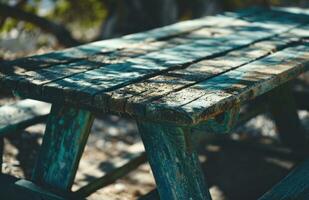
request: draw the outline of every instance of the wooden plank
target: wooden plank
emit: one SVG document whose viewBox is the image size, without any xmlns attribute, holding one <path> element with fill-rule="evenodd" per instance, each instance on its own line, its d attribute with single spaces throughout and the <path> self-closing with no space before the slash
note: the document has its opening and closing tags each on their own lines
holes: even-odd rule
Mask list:
<svg viewBox="0 0 309 200">
<path fill-rule="evenodd" d="M 50 111 L 50 104 L 43 102 L 27 99 L 26 100 L 22 100 L 16 103 L 0 107 L 0 137 L 4 136 L 9 133 L 17 131 L 25 128 L 28 126 L 45 121 Z"/>
<path fill-rule="evenodd" d="M 53 105 L 47 123 L 47 125 L 42 144 L 39 156 L 34 169 L 32 178 L 34 182 L 40 185 L 47 186 L 54 189 L 58 189 L 62 191 L 68 191 L 71 189 L 77 169 L 79 161 L 88 137 L 93 118 L 92 114 L 88 111 L 75 109 L 64 105 Z"/>
<path fill-rule="evenodd" d="M 156 182 L 161 199 L 180 200 L 194 199 L 196 200 L 200 199 L 207 200 L 211 198 L 204 180 L 204 176 L 200 168 L 200 164 L 196 153 L 191 145 L 190 127 L 176 127 L 166 124 L 162 124 L 138 121 L 139 132 L 143 141 L 146 151 Z"/>
<path fill-rule="evenodd" d="M 309 161 L 307 160 L 306 160 L 299 166 L 290 173 L 281 181 L 277 184 L 269 191 L 262 196 L 259 200 L 289 200 L 293 199 L 298 200 L 304 200 L 309 199 Z"/>
<path fill-rule="evenodd" d="M 199 27 L 214 26 L 222 23 L 229 22 L 229 23 L 236 19 L 248 16 L 252 16 L 257 14 L 261 12 L 262 10 L 265 11 L 265 9 L 257 7 L 252 7 L 252 8 L 241 10 L 231 13 L 232 12 L 227 12 L 213 16 L 207 16 L 199 19 L 183 21 L 184 22 L 180 22 L 167 26 L 158 28 L 140 33 L 129 35 L 123 37 L 133 40 L 138 40 L 142 39 L 151 40 L 162 38 L 170 37 L 170 35 L 176 35 L 174 36 L 180 35 L 184 32 L 190 32 L 194 30 L 197 30 Z"/>
<path fill-rule="evenodd" d="M 56 51 L 41 55 L 36 55 L 12 61 L 1 63 L 1 72 L 6 71 L 7 73 L 13 70 L 19 72 L 48 67 L 57 64 L 66 64 L 88 58 L 90 56 L 94 54 L 104 54 L 106 55 L 112 52 L 124 49 L 133 49 L 137 48 L 143 44 L 147 46 L 153 42 L 170 38 L 199 29 L 206 26 L 210 26 L 227 22 L 231 22 L 236 19 L 244 16 L 253 15 L 263 10 L 259 8 L 253 8 L 233 13 L 234 14 L 228 13 L 222 15 L 218 15 L 218 18 L 213 16 L 189 21 L 181 22 L 161 28 L 156 29 L 140 33 L 133 34 L 118 38 L 94 42 L 63 50 Z"/>
<path fill-rule="evenodd" d="M 13 193 L 18 194 L 18 195 L 20 198 L 20 200 L 25 199 L 34 199 L 55 200 L 65 200 L 68 198 L 63 197 L 60 195 L 54 193 L 43 188 L 38 185 L 37 185 L 30 181 L 21 179 L 21 180 L 16 181 L 14 184 Z"/>
<path fill-rule="evenodd" d="M 256 35 L 254 31 L 243 30 L 245 31 L 240 31 L 235 35 L 222 36 L 221 39 L 204 39 L 196 40 L 189 44 L 179 45 L 173 48 L 163 49 L 162 51 L 154 52 L 132 59 L 125 60 L 126 62 L 113 65 L 109 65 L 102 68 L 95 69 L 53 82 L 43 85 L 43 92 L 44 96 L 57 93 L 58 99 L 61 94 L 65 98 L 69 99 L 77 95 L 83 95 L 83 103 L 92 104 L 92 96 L 98 93 L 102 93 L 122 87 L 144 79 L 153 76 L 163 73 L 166 71 L 184 67 L 189 64 L 200 60 L 222 55 L 222 54 L 235 49 L 247 46 L 256 41 L 267 39 L 281 32 L 287 31 L 292 26 L 286 25 L 283 29 L 278 29 L 276 25 L 273 30 L 264 28 L 263 31 L 259 30 Z M 249 39 L 244 40 L 245 36 Z"/>
<path fill-rule="evenodd" d="M 98 55 L 86 58 L 85 60 L 76 62 L 55 65 L 50 67 L 47 67 L 33 71 L 17 70 L 14 74 L 16 75 L 6 76 L 11 73 L 6 73 L 5 78 L 5 85 L 13 89 L 19 87 L 21 91 L 23 89 L 27 90 L 28 88 L 29 82 L 40 85 L 65 77 L 84 72 L 88 70 L 98 68 L 110 64 L 119 64 L 125 62 L 126 59 L 136 57 L 153 51 L 157 51 L 163 48 L 171 48 L 178 45 L 192 42 L 192 38 L 183 37 L 181 38 L 173 38 L 167 41 L 162 41 L 150 43 L 146 45 L 137 45 L 135 49 L 125 49 L 122 51 L 116 51 L 108 54 Z M 213 28 L 210 30 L 207 29 L 203 31 L 204 37 L 208 36 L 215 37 L 226 34 L 227 32 L 217 28 Z M 234 24 L 234 23 L 228 25 L 230 26 Z M 192 32 L 193 35 L 195 32 Z"/>
<path fill-rule="evenodd" d="M 226 133 L 230 133 L 231 130 L 235 127 L 239 117 L 240 109 L 240 105 L 236 104 L 231 108 L 226 110 L 222 113 L 213 118 L 210 119 L 205 122 L 198 125 L 197 128 L 201 129 L 202 126 L 205 134 L 206 131 L 207 132 L 214 133 L 218 133 L 222 134 Z"/>
<path fill-rule="evenodd" d="M 173 38 L 167 41 L 163 41 L 155 42 L 144 45 L 136 44 L 134 48 L 128 49 L 124 49 L 123 51 L 119 51 L 111 52 L 107 54 L 101 54 L 88 57 L 81 61 L 77 60 L 76 62 L 66 63 L 61 64 L 52 66 L 42 67 L 38 64 L 34 64 L 34 68 L 30 68 L 24 69 L 20 66 L 5 66 L 5 62 L 1 69 L 5 76 L 3 74 L 3 79 L 5 80 L 3 84 L 9 88 L 14 89 L 18 87 L 17 84 L 21 86 L 20 90 L 27 90 L 28 83 L 32 82 L 34 84 L 45 84 L 53 80 L 57 80 L 61 78 L 84 72 L 88 70 L 98 68 L 110 64 L 116 64 L 123 63 L 130 55 L 130 58 L 145 54 L 152 51 L 156 51 L 160 49 L 169 47 L 170 48 L 177 45 L 185 43 L 189 43 L 194 39 L 186 38 Z M 238 26 L 246 24 L 246 22 L 242 20 L 238 20 L 234 19 L 234 22 L 228 20 L 221 23 L 221 29 L 224 29 L 225 26 L 231 27 L 232 26 Z M 203 31 L 205 38 L 206 36 L 217 37 L 212 34 L 213 28 L 212 30 Z M 231 32 L 223 31 L 221 34 L 232 34 Z M 10 70 L 14 69 L 14 71 L 3 70 L 8 68 Z M 37 68 L 39 70 L 32 71 Z M 17 80 L 20 83 L 16 83 Z M 26 61 L 26 65 L 28 65 Z"/>
<path fill-rule="evenodd" d="M 305 45 L 299 45 L 299 46 L 287 48 L 283 50 L 261 59 L 215 77 L 192 86 L 170 94 L 152 102 L 146 105 L 146 117 L 154 119 L 171 120 L 189 124 L 194 123 L 198 123 L 207 119 L 238 103 L 244 102 L 262 94 L 292 79 L 309 68 L 308 61 L 309 53 L 309 46 Z"/>
<path fill-rule="evenodd" d="M 301 41 L 301 38 L 296 38 L 289 32 L 265 41 L 258 42 L 248 47 L 233 51 L 222 56 L 200 61 L 183 69 L 174 70 L 165 74 L 154 77 L 147 80 L 126 86 L 111 92 L 107 93 L 110 97 L 108 97 L 108 107 L 110 111 L 121 112 L 126 112 L 131 114 L 142 113 L 145 111 L 145 104 L 175 91 L 185 88 L 229 70 L 231 70 L 251 62 L 268 55 L 269 54 L 287 47 L 293 44 Z M 100 103 L 106 94 L 101 95 L 96 95 L 97 101 Z"/>
<path fill-rule="evenodd" d="M 277 88 L 269 98 L 270 102 L 270 109 L 271 113 L 276 125 L 280 138 L 283 143 L 291 148 L 296 151 L 302 152 L 306 149 L 308 144 L 307 139 L 307 135 L 305 130 L 302 126 L 300 120 L 298 116 L 297 109 L 294 98 L 293 99 L 290 82 Z"/>
<path fill-rule="evenodd" d="M 33 183 L 33 182 L 23 179 L 18 179 L 12 176 L 2 174 L 0 177 L 0 182 L 1 186 L 0 190 L 1 198 L 9 200 L 26 200 L 24 199 L 39 200 L 43 199 L 46 200 L 63 200 L 68 199 L 59 194 L 55 194 L 52 192 Z"/>
<path fill-rule="evenodd" d="M 79 189 L 73 193 L 73 197 L 85 198 L 87 197 L 98 190 L 103 188 L 113 183 L 119 179 L 123 177 L 132 171 L 136 169 L 140 165 L 146 162 L 147 161 L 145 152 L 143 152 L 136 155 L 127 162 L 121 166 L 109 172 L 105 175 L 101 177 L 96 179 L 85 186 Z"/>
<path fill-rule="evenodd" d="M 254 41 L 264 39 L 293 27 L 297 24 L 307 20 L 294 19 L 294 16 L 286 15 L 283 16 L 295 24 L 287 24 L 283 27 L 278 25 L 278 22 L 279 16 L 273 17 L 273 16 L 272 12 L 267 12 L 260 18 L 260 22 L 266 22 L 262 23 L 254 22 L 246 27 L 237 32 L 238 34 L 232 35 L 218 39 L 219 43 L 205 39 L 197 40 L 192 44 L 180 45 L 175 48 L 165 49 L 159 52 L 154 52 L 134 59 L 130 59 L 123 63 L 105 66 L 102 68 L 91 70 L 85 73 L 78 73 L 77 75 L 54 82 L 50 85 L 45 83 L 45 89 L 51 87 L 53 91 L 56 90 L 60 90 L 60 93 L 66 88 L 69 94 L 71 90 L 76 91 L 75 87 L 87 96 L 97 92 L 103 91 L 109 87 L 111 89 L 119 87 L 144 78 L 149 76 L 153 76 L 165 70 L 170 70 L 179 65 L 183 65 L 201 59 L 220 54 L 226 51 L 248 45 Z M 21 91 L 28 91 L 30 86 L 26 83 L 31 82 L 36 85 L 36 81 L 26 76 L 26 78 L 21 78 L 19 76 Z M 52 75 L 50 76 L 56 76 L 49 79 L 48 76 L 43 75 L 43 80 L 48 81 L 61 79 L 59 78 L 62 76 Z M 5 77 L 3 81 L 7 84 L 11 81 L 15 82 L 15 77 Z M 79 78 L 87 77 L 87 73 L 94 78 L 87 81 L 81 82 Z M 177 52 L 182 51 L 186 56 L 185 58 L 179 57 Z M 272 17 L 275 22 L 270 22 L 269 17 Z M 39 73 L 39 83 L 42 78 Z M 127 80 L 130 76 L 130 80 L 124 82 L 123 79 Z M 97 82 L 103 82 L 99 86 Z M 255 30 L 257 34 L 252 34 Z M 147 63 L 147 67 L 145 67 L 145 62 Z M 111 76 L 105 76 L 106 73 Z M 214 48 L 214 46 L 219 47 L 221 48 Z M 247 37 L 246 41 L 243 37 Z M 115 76 L 119 79 L 115 80 Z M 37 96 L 37 94 L 33 94 L 33 96 Z M 34 72 L 35 73 L 34 77 L 38 73 Z M 121 76 L 118 75 L 121 71 Z M 84 102 L 89 102 L 88 99 Z M 35 87 L 40 90 L 38 86 Z M 212 46 L 207 46 L 212 44 Z"/>
</svg>

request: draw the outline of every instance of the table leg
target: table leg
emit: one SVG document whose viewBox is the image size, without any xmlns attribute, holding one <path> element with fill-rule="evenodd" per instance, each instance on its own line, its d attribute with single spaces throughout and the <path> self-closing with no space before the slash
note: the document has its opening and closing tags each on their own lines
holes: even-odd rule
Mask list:
<svg viewBox="0 0 309 200">
<path fill-rule="evenodd" d="M 45 185 L 52 189 L 57 189 L 61 191 L 69 191 L 73 183 L 80 159 L 86 143 L 93 120 L 93 115 L 88 111 L 73 108 L 62 105 L 53 105 L 48 119 L 43 141 L 33 173 L 32 180 L 40 185 Z"/>
<path fill-rule="evenodd" d="M 296 104 L 292 95 L 291 88 L 291 84 L 287 84 L 282 86 L 274 91 L 270 97 L 270 110 L 274 120 L 282 142 L 293 149 L 303 151 L 306 146 L 307 142 L 306 141 L 306 135 L 305 131 L 300 122 L 297 112 Z"/>
<path fill-rule="evenodd" d="M 191 128 L 179 127 L 170 125 L 138 121 L 138 125 L 139 129 L 147 154 L 148 159 L 152 169 L 156 182 L 160 197 L 163 200 L 167 199 L 170 200 L 210 200 L 211 198 L 205 182 L 203 173 L 201 169 L 197 154 L 192 147 L 191 134 Z"/>
</svg>

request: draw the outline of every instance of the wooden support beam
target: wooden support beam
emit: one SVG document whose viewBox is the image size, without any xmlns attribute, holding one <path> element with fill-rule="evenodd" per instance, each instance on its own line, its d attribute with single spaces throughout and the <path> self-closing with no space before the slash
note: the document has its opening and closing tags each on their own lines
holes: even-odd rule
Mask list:
<svg viewBox="0 0 309 200">
<path fill-rule="evenodd" d="M 193 128 L 195 130 L 203 130 L 203 132 L 220 133 L 229 133 L 235 126 L 238 119 L 240 110 L 240 106 L 238 104 L 236 105 L 224 112 L 218 115 L 213 118 L 211 118 L 205 122 L 200 124 Z"/>
<path fill-rule="evenodd" d="M 272 188 L 272 189 L 262 196 L 259 200 L 305 200 L 309 199 L 309 160 L 307 160 L 295 169 L 286 177 Z"/>
<path fill-rule="evenodd" d="M 22 179 L 18 179 L 15 177 L 5 174 L 1 174 L 0 177 L 0 185 L 1 185 L 0 189 L 1 199 L 8 200 L 67 200 L 69 199 L 64 196 L 56 194 L 51 191 L 45 189 L 28 180 Z M 79 197 L 78 200 L 82 200 Z"/>
<path fill-rule="evenodd" d="M 196 200 L 209 200 L 211 199 L 200 165 L 197 154 L 192 146 L 191 135 L 191 128 L 187 127 L 178 127 L 167 124 L 161 124 L 142 121 L 138 121 L 139 131 L 145 147 L 148 159 L 152 169 L 160 196 L 161 199 L 178 200 L 185 200 L 189 199 Z"/>
<path fill-rule="evenodd" d="M 305 131 L 300 122 L 297 112 L 295 101 L 292 95 L 290 82 L 286 84 L 281 86 L 273 91 L 269 97 L 270 101 L 270 110 L 274 120 L 282 142 L 289 147 L 296 151 L 305 152 L 306 147 L 308 143 L 307 140 Z"/>
<path fill-rule="evenodd" d="M 49 200 L 67 200 L 67 198 L 60 196 L 50 191 L 48 191 L 30 181 L 21 179 L 22 180 L 19 180 L 14 183 L 14 187 L 12 188 L 14 192 L 11 193 L 15 194 L 19 194 L 14 196 L 18 196 L 20 197 L 15 200 L 29 199 L 42 200 L 40 199 Z"/>
<path fill-rule="evenodd" d="M 146 162 L 147 161 L 145 152 L 143 152 L 131 159 L 126 163 L 120 167 L 117 168 L 105 175 L 91 182 L 87 185 L 81 188 L 75 192 L 73 193 L 73 197 L 85 198 L 86 197 L 90 195 L 96 191 L 113 183 L 118 179 L 123 177 L 129 173 L 130 172 L 134 170 L 140 165 Z"/>
<path fill-rule="evenodd" d="M 61 191 L 70 191 L 71 187 L 73 183 L 80 159 L 86 143 L 93 120 L 93 116 L 90 112 L 69 107 L 65 105 L 53 105 L 47 123 L 47 125 L 42 145 L 38 159 L 33 172 L 33 181 L 43 186 L 48 186 Z"/>
</svg>

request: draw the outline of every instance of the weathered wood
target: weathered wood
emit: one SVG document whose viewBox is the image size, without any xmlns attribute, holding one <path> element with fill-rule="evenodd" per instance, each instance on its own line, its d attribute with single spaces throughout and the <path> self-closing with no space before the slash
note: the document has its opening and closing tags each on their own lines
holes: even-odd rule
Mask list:
<svg viewBox="0 0 309 200">
<path fill-rule="evenodd" d="M 96 191 L 113 183 L 118 179 L 122 178 L 130 172 L 134 170 L 140 165 L 146 162 L 147 161 L 146 156 L 147 155 L 143 152 L 138 155 L 135 156 L 137 157 L 132 158 L 126 163 L 120 167 L 117 168 L 108 173 L 102 177 L 96 179 L 85 186 L 79 189 L 73 193 L 74 198 L 75 197 L 84 198 L 88 196 Z"/>
<path fill-rule="evenodd" d="M 238 120 L 238 118 L 240 111 L 240 105 L 235 104 L 231 109 L 229 109 L 218 115 L 213 118 L 208 119 L 206 122 L 202 123 L 197 126 L 198 129 L 201 129 L 201 126 L 204 130 L 204 132 L 219 133 L 229 133 L 235 126 Z"/>
<path fill-rule="evenodd" d="M 63 200 L 68 199 L 63 196 L 64 195 L 60 195 L 53 193 L 53 192 L 39 186 L 30 181 L 22 179 L 18 179 L 9 175 L 2 174 L 1 176 L 0 174 L 0 185 L 1 185 L 0 189 L 1 199 L 12 200 L 23 200 L 27 199 L 36 200 Z"/>
<path fill-rule="evenodd" d="M 64 197 L 56 194 L 52 191 L 48 191 L 30 181 L 21 179 L 22 180 L 19 180 L 14 183 L 13 193 L 18 194 L 19 197 L 20 195 L 20 200 L 25 199 L 33 199 L 56 200 L 64 200 L 68 199 Z"/>
<path fill-rule="evenodd" d="M 309 48 L 306 44 L 294 47 L 291 47 L 278 52 L 271 55 L 215 77 L 199 83 L 187 88 L 172 93 L 146 105 L 146 118 L 168 120 L 173 119 L 173 122 L 177 120 L 182 123 L 197 123 L 206 120 L 232 106 L 236 103 L 242 103 L 254 98 L 294 78 L 309 68 L 308 59 L 309 55 L 308 52 Z"/>
<path fill-rule="evenodd" d="M 56 51 L 42 55 L 37 55 L 12 61 L 1 63 L 1 71 L 12 72 L 12 70 L 20 72 L 48 67 L 57 64 L 66 64 L 86 59 L 92 55 L 108 54 L 119 50 L 139 48 L 141 46 L 147 46 L 152 45 L 152 42 L 167 40 L 171 38 L 197 30 L 204 27 L 227 23 L 232 24 L 234 20 L 242 17 L 255 15 L 257 13 L 261 12 L 262 8 L 253 8 L 251 9 L 242 10 L 234 13 L 227 13 L 221 14 L 216 17 L 210 16 L 196 20 L 192 20 L 173 24 L 165 27 L 152 30 L 141 33 L 132 34 L 118 38 L 107 40 L 99 41 L 64 50 Z"/>
<path fill-rule="evenodd" d="M 217 132 L 227 132 L 232 128 L 238 115 L 240 105 L 265 93 L 292 79 L 309 68 L 309 51 L 308 40 L 309 19 L 308 15 L 269 10 L 259 11 L 254 14 L 250 13 L 221 15 L 192 21 L 107 41 L 93 43 L 75 48 L 1 64 L 0 75 L 0 85 L 15 90 L 23 95 L 37 99 L 43 99 L 54 104 L 47 126 L 39 158 L 34 170 L 33 181 L 58 193 L 70 191 L 80 157 L 86 141 L 93 116 L 88 110 L 126 113 L 132 115 L 138 120 L 140 132 L 154 173 L 161 199 L 210 199 L 192 142 L 194 128 L 206 121 L 207 129 Z M 85 196 L 128 172 L 134 166 L 129 163 L 125 166 L 83 188 Z"/>
<path fill-rule="evenodd" d="M 153 172 L 161 199 L 173 199 L 177 200 L 194 199 L 194 200 L 201 199 L 211 199 L 208 189 L 204 180 L 204 176 L 200 168 L 200 164 L 196 153 L 192 147 L 191 141 L 190 128 L 186 127 L 176 127 L 165 124 L 161 124 L 138 121 L 139 132 L 143 141 L 147 154 L 147 156 Z"/>
<path fill-rule="evenodd" d="M 88 111 L 76 109 L 65 105 L 53 105 L 47 123 L 47 125 L 42 145 L 39 156 L 34 169 L 32 178 L 34 182 L 44 186 L 49 186 L 54 189 L 58 189 L 64 191 L 69 191 L 73 183 L 79 162 L 81 156 L 88 137 L 93 118 L 92 114 Z"/>
<path fill-rule="evenodd" d="M 249 102 L 244 105 L 242 105 L 239 110 L 237 105 L 233 108 L 220 114 L 214 118 L 208 120 L 193 127 L 194 133 L 196 132 L 197 140 L 198 141 L 202 139 L 206 136 L 205 132 L 214 133 L 230 133 L 233 129 L 242 125 L 254 117 L 255 117 L 260 114 L 265 113 L 268 111 L 268 103 L 266 102 L 266 98 L 262 98 L 260 99 L 254 100 Z M 265 101 L 260 101 L 263 100 Z"/>
<path fill-rule="evenodd" d="M 288 82 L 288 84 L 283 85 L 273 91 L 273 95 L 270 96 L 270 110 L 276 125 L 281 141 L 288 146 L 297 151 L 304 151 L 308 145 L 308 143 L 305 130 L 302 126 L 299 119 L 297 112 L 297 108 L 291 91 L 291 86 Z"/>
<path fill-rule="evenodd" d="M 221 55 L 234 49 L 246 46 L 256 41 L 268 38 L 277 34 L 288 30 L 293 27 L 297 26 L 297 24 L 292 25 L 288 24 L 280 28 L 276 25 L 269 22 L 264 22 L 270 25 L 265 27 L 260 23 L 254 24 L 256 23 L 249 24 L 247 28 L 238 29 L 237 33 L 216 38 L 212 40 L 208 38 L 194 40 L 192 43 L 180 45 L 172 48 L 168 48 L 140 56 L 136 58 L 129 59 L 122 63 L 114 64 L 75 75 L 50 83 L 44 84 L 43 91 L 43 95 L 47 95 L 51 93 L 56 93 L 70 99 L 78 93 L 83 95 L 85 99 L 84 102 L 90 102 L 93 95 L 116 89 L 124 86 L 144 79 L 153 76 L 163 73 L 166 71 L 173 70 L 197 61 Z M 180 52 L 182 56 L 178 56 Z"/>
<path fill-rule="evenodd" d="M 285 40 L 285 36 L 282 35 L 266 41 L 258 42 L 246 48 L 235 50 L 222 56 L 211 59 L 204 60 L 191 65 L 184 69 L 175 70 L 146 80 L 141 82 L 135 83 L 108 93 L 107 94 L 111 96 L 108 100 L 108 105 L 106 106 L 110 111 L 121 112 L 126 112 L 132 114 L 141 113 L 145 111 L 144 106 L 147 103 L 173 92 L 190 86 L 201 81 L 206 80 L 225 71 L 231 70 L 266 56 L 271 53 L 282 49 L 290 45 L 299 40 L 291 41 Z M 102 101 L 103 97 L 96 95 L 95 97 L 98 101 Z"/>
<path fill-rule="evenodd" d="M 305 200 L 309 199 L 309 161 L 307 160 L 299 166 L 291 172 L 291 173 L 275 186 L 268 192 L 258 199 L 261 200 Z"/>
<path fill-rule="evenodd" d="M 10 104 L 12 105 L 7 105 L 0 107 L 0 137 L 4 136 L 9 133 L 24 129 L 28 126 L 38 123 L 43 122 L 47 119 L 47 115 L 49 114 L 50 110 L 50 104 L 38 101 L 27 99 L 26 100 L 22 100 L 16 103 Z"/>
<path fill-rule="evenodd" d="M 201 59 L 213 56 L 218 56 L 226 51 L 230 51 L 236 48 L 248 45 L 252 42 L 258 40 L 265 39 L 276 34 L 280 33 L 307 21 L 307 18 L 302 18 L 287 14 L 275 15 L 270 11 L 266 11 L 263 15 L 258 18 L 254 17 L 257 21 L 256 23 L 252 18 L 249 23 L 244 20 L 245 25 L 240 25 L 235 27 L 236 33 L 229 36 L 216 38 L 216 42 L 210 40 L 209 38 L 197 40 L 192 44 L 180 45 L 174 48 L 163 49 L 162 52 L 153 52 L 137 58 L 127 60 L 125 64 L 121 63 L 108 65 L 98 69 L 89 70 L 91 71 L 83 73 L 87 68 L 81 70 L 83 67 L 75 63 L 70 63 L 71 69 L 75 65 L 82 71 L 76 72 L 74 69 L 67 73 L 74 73 L 66 77 L 67 72 L 64 73 L 66 78 L 63 79 L 64 75 L 58 71 L 54 73 L 43 71 L 28 72 L 29 74 L 24 76 L 10 77 L 4 77 L 4 84 L 8 87 L 13 88 L 17 87 L 21 92 L 30 92 L 30 96 L 34 98 L 46 98 L 47 95 L 54 94 L 52 97 L 56 95 L 58 99 L 66 100 L 67 96 L 72 99 L 77 93 L 84 96 L 81 102 L 90 102 L 93 94 L 103 92 L 107 90 L 111 90 L 140 80 L 147 77 L 154 76 L 165 71 L 180 67 L 194 61 L 195 62 Z M 278 23 L 282 18 L 286 19 L 285 26 L 279 26 Z M 178 51 L 183 52 L 183 56 L 178 56 Z M 96 69 L 101 64 L 94 64 Z M 41 94 L 42 86 L 43 83 L 43 94 Z M 93 67 L 90 61 L 89 66 Z M 49 84 L 50 81 L 56 81 Z M 145 65 L 147 62 L 147 68 Z"/>
</svg>

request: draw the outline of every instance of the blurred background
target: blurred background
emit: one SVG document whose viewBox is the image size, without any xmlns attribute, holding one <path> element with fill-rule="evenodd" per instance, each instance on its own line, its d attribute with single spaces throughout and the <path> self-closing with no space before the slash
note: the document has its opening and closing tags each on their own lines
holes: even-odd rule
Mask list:
<svg viewBox="0 0 309 200">
<path fill-rule="evenodd" d="M 309 0 L 0 0 L 0 60 L 10 60 L 25 56 L 66 48 L 93 41 L 110 38 L 163 26 L 179 21 L 254 6 L 283 6 L 309 8 Z M 229 136 L 216 140 L 209 136 L 208 143 L 200 144 L 200 161 L 207 177 L 210 190 L 214 200 L 245 200 L 256 199 L 287 174 L 297 161 L 285 148 L 282 152 L 275 127 L 271 118 L 267 113 L 256 117 L 237 129 Z M 129 119 L 109 115 L 96 117 L 81 163 L 73 189 L 80 187 L 120 165 L 133 155 L 143 152 L 143 146 L 140 140 L 135 122 Z M 29 178 L 42 140 L 45 124 L 38 124 L 5 139 L 5 150 L 3 171 L 14 176 Z M 109 186 L 98 191 L 89 197 L 90 200 L 106 199 L 111 200 L 124 199 L 132 200 L 152 190 L 155 186 L 149 165 L 145 163 L 133 172 Z M 246 147 L 253 142 L 270 145 L 276 149 L 279 145 L 280 152 L 276 150 L 271 154 L 262 147 L 262 151 L 257 151 Z M 8 92 L 1 90 L 0 99 L 0 106 L 18 100 Z M 299 116 L 307 131 L 309 130 L 309 112 L 305 110 L 299 110 Z M 238 141 L 245 141 L 244 145 L 234 145 Z M 303 76 L 304 82 L 309 83 L 309 79 Z"/>
</svg>

